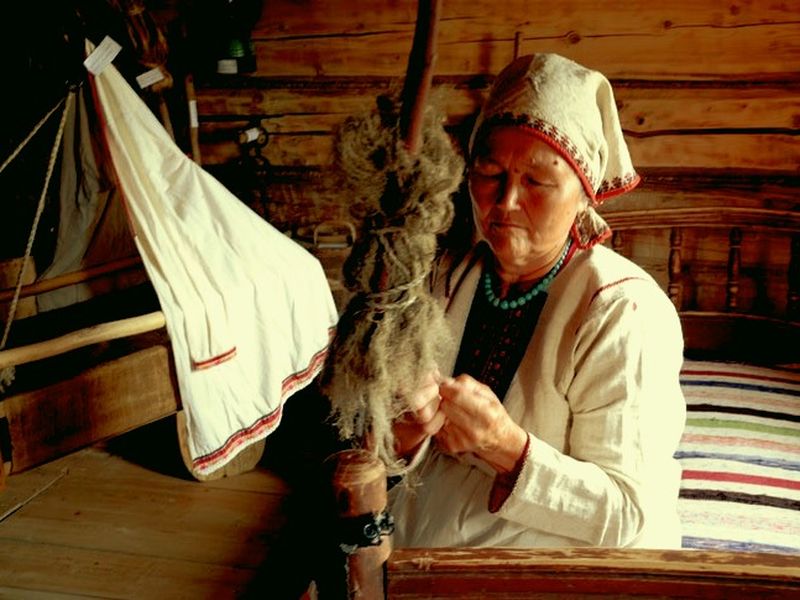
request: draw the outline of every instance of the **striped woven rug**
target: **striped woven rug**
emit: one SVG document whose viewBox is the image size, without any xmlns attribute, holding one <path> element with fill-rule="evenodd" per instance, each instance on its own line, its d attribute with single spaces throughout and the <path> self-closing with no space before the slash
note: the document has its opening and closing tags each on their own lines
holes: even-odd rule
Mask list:
<svg viewBox="0 0 800 600">
<path fill-rule="evenodd" d="M 683 528 L 683 548 L 791 553 L 800 553 L 800 371 L 762 368 L 738 364 L 692 361 L 686 360 L 681 375 L 681 383 L 687 403 L 687 425 L 676 456 L 684 467 L 679 505 Z"/>
</svg>

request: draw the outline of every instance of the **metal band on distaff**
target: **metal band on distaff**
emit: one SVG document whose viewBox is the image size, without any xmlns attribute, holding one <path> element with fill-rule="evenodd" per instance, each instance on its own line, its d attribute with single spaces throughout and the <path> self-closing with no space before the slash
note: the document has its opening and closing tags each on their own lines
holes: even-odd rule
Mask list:
<svg viewBox="0 0 800 600">
<path fill-rule="evenodd" d="M 395 527 L 393 518 L 388 512 L 384 511 L 379 514 L 370 513 L 354 517 L 340 519 L 339 533 L 338 537 L 341 550 L 347 554 L 351 554 L 361 548 L 380 545 L 382 536 L 392 535 Z"/>
</svg>

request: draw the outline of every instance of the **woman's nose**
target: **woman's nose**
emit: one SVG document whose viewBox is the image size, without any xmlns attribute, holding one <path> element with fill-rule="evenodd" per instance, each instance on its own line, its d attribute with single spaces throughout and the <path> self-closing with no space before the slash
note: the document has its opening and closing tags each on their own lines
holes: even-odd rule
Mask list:
<svg viewBox="0 0 800 600">
<path fill-rule="evenodd" d="M 513 210 L 519 208 L 519 187 L 513 180 L 513 179 L 508 178 L 505 183 L 498 198 L 497 204 L 501 207 L 507 210 Z"/>
</svg>

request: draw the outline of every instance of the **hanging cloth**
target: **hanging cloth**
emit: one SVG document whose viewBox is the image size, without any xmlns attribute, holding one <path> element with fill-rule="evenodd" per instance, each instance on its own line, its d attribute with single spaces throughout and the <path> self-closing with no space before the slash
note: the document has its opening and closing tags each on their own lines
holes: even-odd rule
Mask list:
<svg viewBox="0 0 800 600">
<path fill-rule="evenodd" d="M 91 77 L 107 145 L 138 248 L 165 315 L 167 330 L 171 340 L 180 394 L 187 421 L 189 450 L 195 473 L 206 474 L 221 467 L 248 445 L 264 438 L 279 425 L 283 403 L 294 392 L 308 384 L 321 369 L 338 315 L 324 272 L 315 257 L 263 220 L 179 149 L 152 113 L 112 64 Z"/>
<path fill-rule="evenodd" d="M 59 212 L 58 228 L 53 259 L 51 263 L 38 279 L 44 280 L 132 256 L 137 253 L 117 191 L 105 172 L 102 161 L 98 160 L 96 146 L 99 141 L 95 135 L 97 119 L 92 110 L 92 91 L 83 85 L 76 93 L 75 105 L 68 115 L 62 142 L 60 172 L 58 190 Z M 36 298 L 38 312 L 44 312 L 81 302 L 100 294 L 141 283 L 144 277 L 142 273 L 130 273 L 123 276 L 117 275 L 114 281 L 101 285 L 99 281 L 82 282 L 40 294 Z"/>
</svg>

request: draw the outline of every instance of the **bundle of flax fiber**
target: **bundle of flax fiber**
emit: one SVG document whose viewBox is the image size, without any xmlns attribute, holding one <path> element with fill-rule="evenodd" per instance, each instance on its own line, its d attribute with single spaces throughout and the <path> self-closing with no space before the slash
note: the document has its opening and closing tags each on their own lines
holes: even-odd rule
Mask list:
<svg viewBox="0 0 800 600">
<path fill-rule="evenodd" d="M 415 50 L 420 47 L 415 37 L 405 88 L 400 98 L 378 97 L 377 110 L 347 120 L 338 132 L 336 147 L 337 168 L 343 179 L 343 197 L 351 198 L 351 210 L 363 227 L 344 266 L 345 286 L 354 295 L 341 316 L 323 380 L 341 436 L 373 451 L 389 467 L 397 465 L 390 422 L 407 408 L 402 394 L 413 389 L 434 366 L 442 344 L 449 342 L 441 309 L 429 294 L 429 276 L 436 253 L 438 235 L 446 230 L 454 217 L 451 196 L 461 183 L 464 163 L 445 131 L 443 115 L 425 102 L 430 84 L 431 38 L 415 66 Z"/>
</svg>

